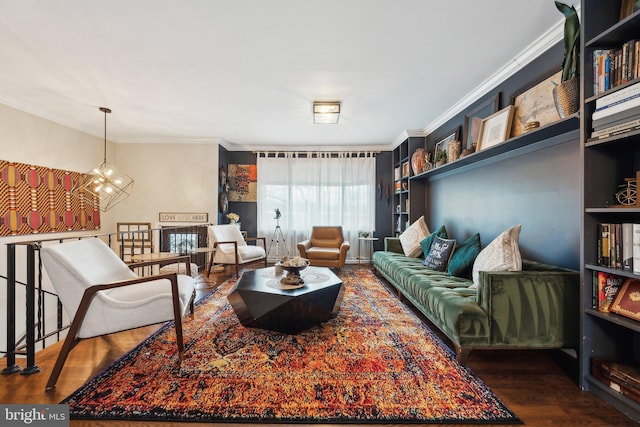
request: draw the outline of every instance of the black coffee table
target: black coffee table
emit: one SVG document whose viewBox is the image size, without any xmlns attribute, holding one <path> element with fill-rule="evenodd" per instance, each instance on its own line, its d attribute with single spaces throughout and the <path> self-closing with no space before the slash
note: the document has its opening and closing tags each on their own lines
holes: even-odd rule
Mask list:
<svg viewBox="0 0 640 427">
<path fill-rule="evenodd" d="M 291 334 L 295 334 L 335 317 L 341 304 L 344 292 L 344 287 L 341 281 L 329 268 L 321 267 L 308 267 L 300 273 L 304 281 L 304 286 L 294 289 L 282 289 L 279 280 L 286 276 L 286 272 L 277 275 L 274 267 L 253 270 L 244 272 L 229 295 L 228 299 L 238 318 L 244 326 L 271 330 Z"/>
</svg>

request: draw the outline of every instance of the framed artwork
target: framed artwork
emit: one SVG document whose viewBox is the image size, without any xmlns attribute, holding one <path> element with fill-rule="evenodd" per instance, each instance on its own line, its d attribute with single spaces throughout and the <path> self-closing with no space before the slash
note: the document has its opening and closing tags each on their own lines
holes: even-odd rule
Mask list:
<svg viewBox="0 0 640 427">
<path fill-rule="evenodd" d="M 228 171 L 229 201 L 238 202 L 257 202 L 257 166 L 254 164 L 248 164 L 244 165 L 240 164 L 228 164 Z"/>
<path fill-rule="evenodd" d="M 478 142 L 482 120 L 488 117 L 498 111 L 499 96 L 499 92 L 488 97 L 467 113 L 465 115 L 463 135 L 463 149 L 471 149 L 474 143 Z"/>
<path fill-rule="evenodd" d="M 80 203 L 81 198 L 76 198 L 72 191 L 75 186 L 81 184 L 86 176 L 82 173 L 22 163 L 0 160 L 0 236 L 11 236 L 93 230 L 100 230 L 100 210 L 92 206 L 99 203 L 96 197 L 87 191 L 82 191 L 84 202 Z"/>
<path fill-rule="evenodd" d="M 505 140 L 509 138 L 511 127 L 514 107 L 511 105 L 495 113 L 482 121 L 479 139 L 476 151 L 484 150 L 505 141 Z"/>
<path fill-rule="evenodd" d="M 443 151 L 448 154 L 448 144 L 453 141 L 459 140 L 459 127 L 456 127 L 453 131 L 448 132 L 448 136 L 436 143 L 433 156 L 434 162 L 437 162 L 437 155 L 439 151 Z"/>
<path fill-rule="evenodd" d="M 560 83 L 561 79 L 562 70 L 559 70 L 540 82 L 522 92 L 513 99 L 514 111 L 514 116 L 511 131 L 511 137 L 515 137 L 524 133 L 524 125 L 529 122 L 534 121 L 538 121 L 541 127 L 561 119 L 555 106 L 552 93 L 553 91 L 554 83 Z"/>
</svg>

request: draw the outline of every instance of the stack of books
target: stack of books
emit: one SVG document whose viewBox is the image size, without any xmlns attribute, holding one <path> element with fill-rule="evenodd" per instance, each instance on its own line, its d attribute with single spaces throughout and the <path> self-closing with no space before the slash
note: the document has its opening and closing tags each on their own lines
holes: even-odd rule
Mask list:
<svg viewBox="0 0 640 427">
<path fill-rule="evenodd" d="M 592 116 L 592 131 L 590 140 L 596 140 L 606 138 L 640 129 L 640 82 L 639 82 L 597 99 L 595 105 L 596 109 Z"/>
</svg>

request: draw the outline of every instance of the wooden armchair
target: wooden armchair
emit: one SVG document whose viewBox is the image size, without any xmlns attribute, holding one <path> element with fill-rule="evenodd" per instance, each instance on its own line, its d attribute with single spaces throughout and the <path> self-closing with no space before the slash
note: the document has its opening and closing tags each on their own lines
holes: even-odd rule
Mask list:
<svg viewBox="0 0 640 427">
<path fill-rule="evenodd" d="M 139 277 L 132 270 L 137 267 L 150 265 L 155 262 L 145 262 L 126 265 L 107 244 L 97 238 L 86 238 L 40 248 L 40 256 L 47 274 L 67 314 L 72 320 L 67 335 L 46 386 L 48 390 L 54 387 L 69 353 L 79 339 L 94 337 L 171 320 L 175 321 L 178 355 L 180 360 L 184 358 L 182 319 L 189 306 L 193 315 L 194 281 L 191 276 L 172 273 Z M 189 273 L 190 268 L 189 257 L 185 256 L 183 260 Z"/>
<path fill-rule="evenodd" d="M 235 224 L 224 224 L 222 225 L 211 225 L 208 227 L 209 241 L 209 246 L 215 249 L 213 260 L 209 265 L 208 274 L 210 274 L 211 268 L 214 263 L 219 264 L 228 264 L 235 265 L 235 272 L 237 277 L 239 273 L 239 265 L 257 262 L 264 262 L 264 267 L 267 267 L 266 241 L 266 237 L 244 238 L 241 232 Z M 255 241 L 256 245 L 248 245 L 246 241 Z M 263 246 L 256 244 L 261 241 Z"/>
<path fill-rule="evenodd" d="M 309 239 L 298 243 L 297 246 L 301 257 L 308 259 L 311 266 L 319 266 L 341 268 L 345 265 L 347 252 L 350 248 L 349 242 L 344 240 L 343 234 L 341 226 L 314 226 Z"/>
</svg>

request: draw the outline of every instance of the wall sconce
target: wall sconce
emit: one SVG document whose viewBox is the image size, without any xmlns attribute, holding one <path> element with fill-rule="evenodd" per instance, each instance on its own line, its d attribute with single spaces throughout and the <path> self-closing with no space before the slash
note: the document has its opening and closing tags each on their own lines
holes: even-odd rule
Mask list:
<svg viewBox="0 0 640 427">
<path fill-rule="evenodd" d="M 337 124 L 338 122 L 340 110 L 340 102 L 314 102 L 313 106 L 314 118 L 314 124 Z"/>
</svg>

